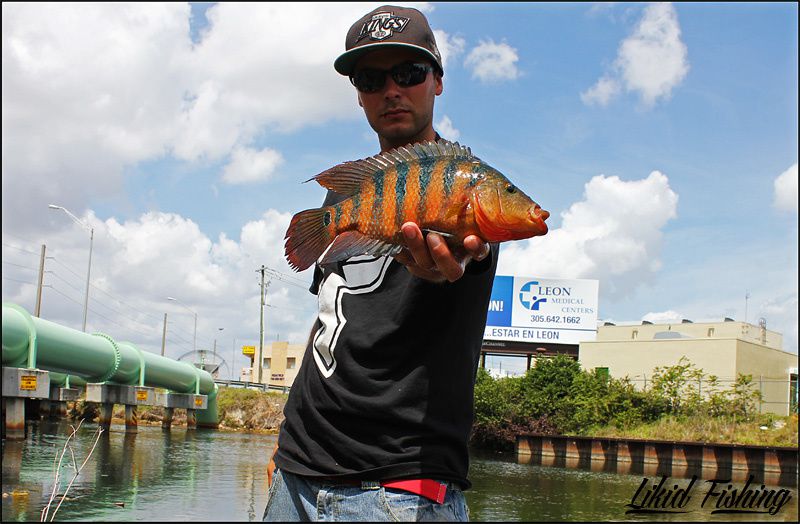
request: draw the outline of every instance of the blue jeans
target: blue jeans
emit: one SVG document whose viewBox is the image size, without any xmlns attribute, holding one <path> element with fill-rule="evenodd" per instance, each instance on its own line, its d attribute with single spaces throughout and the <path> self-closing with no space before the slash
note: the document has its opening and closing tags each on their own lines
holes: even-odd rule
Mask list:
<svg viewBox="0 0 800 524">
<path fill-rule="evenodd" d="M 403 491 L 376 486 L 335 485 L 275 469 L 263 518 L 267 522 L 294 521 L 469 521 L 468 511 L 463 493 L 457 485 L 447 483 L 447 491 L 444 503 L 440 504 L 421 496 Z"/>
</svg>

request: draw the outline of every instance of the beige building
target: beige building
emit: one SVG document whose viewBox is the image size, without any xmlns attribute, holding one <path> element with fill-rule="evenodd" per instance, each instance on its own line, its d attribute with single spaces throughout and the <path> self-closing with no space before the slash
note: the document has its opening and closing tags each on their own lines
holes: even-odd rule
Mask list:
<svg viewBox="0 0 800 524">
<path fill-rule="evenodd" d="M 730 386 L 740 373 L 752 375 L 754 385 L 760 389 L 762 396 L 760 411 L 786 415 L 797 400 L 798 355 L 782 350 L 783 341 L 780 333 L 767 330 L 764 323 L 758 326 L 725 318 L 724 322 L 696 323 L 686 320 L 678 323 L 654 324 L 645 321 L 636 325 L 618 325 L 608 324 L 598 327 L 596 340 L 579 343 L 579 362 L 584 369 L 605 368 L 610 376 L 617 378 L 628 377 L 638 388 L 646 388 L 656 367 L 676 365 L 684 355 L 707 375 L 716 375 L 721 386 Z"/>
<path fill-rule="evenodd" d="M 241 381 L 265 383 L 275 387 L 291 387 L 298 373 L 305 349 L 305 345 L 293 345 L 285 341 L 278 341 L 264 346 L 264 356 L 259 359 L 259 349 L 256 345 L 253 357 L 254 368 L 260 359 L 262 369 L 242 368 Z"/>
</svg>

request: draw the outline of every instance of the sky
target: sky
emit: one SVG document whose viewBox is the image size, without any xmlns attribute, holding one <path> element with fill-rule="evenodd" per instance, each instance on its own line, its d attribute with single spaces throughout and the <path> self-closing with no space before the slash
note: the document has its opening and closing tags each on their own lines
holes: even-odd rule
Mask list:
<svg viewBox="0 0 800 524">
<path fill-rule="evenodd" d="M 2 298 L 34 312 L 41 245 L 46 252 L 41 318 L 81 330 L 90 247 L 92 252 L 87 328 L 160 354 L 165 312 L 167 316 L 166 355 L 175 358 L 215 347 L 226 362 L 222 375 L 246 365 L 240 347 L 259 343 L 261 265 L 266 268 L 265 340 L 304 344 L 315 316 L 316 297 L 308 292 L 312 270 L 295 273 L 284 259 L 283 237 L 293 213 L 321 205 L 326 190 L 305 180 L 340 162 L 369 157 L 380 148 L 357 103 L 354 87 L 332 68 L 350 25 L 380 3 L 74 4 L 2 3 Z M 798 352 L 798 9 L 795 3 L 412 3 L 427 15 L 445 62 L 444 91 L 436 100 L 434 126 L 443 137 L 460 142 L 504 174 L 551 214 L 547 236 L 502 244 L 497 275 L 598 280 L 600 322 L 760 320 L 784 336 L 784 350 Z M 499 360 L 504 370 L 524 370 L 525 359 Z"/>
</svg>

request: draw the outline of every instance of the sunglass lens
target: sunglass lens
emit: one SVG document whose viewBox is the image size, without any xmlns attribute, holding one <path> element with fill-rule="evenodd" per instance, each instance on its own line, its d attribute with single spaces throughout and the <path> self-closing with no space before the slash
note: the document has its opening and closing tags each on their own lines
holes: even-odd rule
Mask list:
<svg viewBox="0 0 800 524">
<path fill-rule="evenodd" d="M 375 92 L 382 88 L 385 82 L 385 72 L 377 69 L 362 69 L 355 74 L 353 78 L 353 83 L 357 89 L 363 92 Z"/>
<path fill-rule="evenodd" d="M 407 87 L 417 85 L 423 82 L 427 75 L 429 68 L 423 64 L 411 63 L 404 63 L 396 66 L 391 71 L 393 80 L 402 87 Z"/>
<path fill-rule="evenodd" d="M 417 85 L 425 81 L 428 72 L 433 69 L 425 64 L 411 63 L 404 63 L 395 66 L 391 70 L 387 71 L 366 68 L 358 71 L 351 77 L 351 81 L 358 90 L 365 93 L 370 93 L 379 91 L 385 85 L 385 78 L 387 73 L 391 74 L 393 81 L 398 85 L 402 87 L 408 87 Z"/>
</svg>

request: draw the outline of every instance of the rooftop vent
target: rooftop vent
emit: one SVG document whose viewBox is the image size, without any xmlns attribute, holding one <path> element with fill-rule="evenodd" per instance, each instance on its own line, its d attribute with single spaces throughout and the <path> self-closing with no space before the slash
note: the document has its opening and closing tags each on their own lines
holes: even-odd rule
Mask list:
<svg viewBox="0 0 800 524">
<path fill-rule="evenodd" d="M 735 320 L 729 317 L 724 317 L 724 322 L 735 322 Z"/>
<path fill-rule="evenodd" d="M 662 331 L 654 334 L 653 338 L 657 340 L 668 339 L 673 339 L 692 338 L 680 333 L 676 331 Z"/>
<path fill-rule="evenodd" d="M 682 319 L 682 321 L 681 322 L 685 324 L 688 323 L 694 323 L 691 320 L 687 319 Z"/>
<path fill-rule="evenodd" d="M 604 326 L 615 326 L 615 324 L 611 322 L 606 322 L 608 321 L 604 322 Z"/>
<path fill-rule="evenodd" d="M 642 320 L 642 325 L 653 325 L 653 323 L 649 321 L 645 320 Z"/>
</svg>

